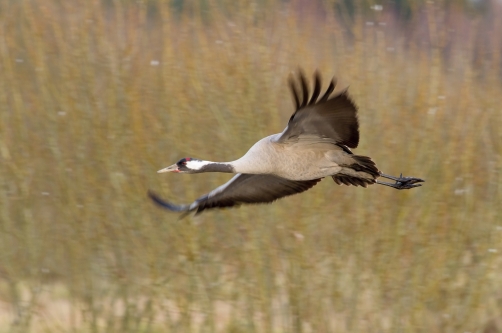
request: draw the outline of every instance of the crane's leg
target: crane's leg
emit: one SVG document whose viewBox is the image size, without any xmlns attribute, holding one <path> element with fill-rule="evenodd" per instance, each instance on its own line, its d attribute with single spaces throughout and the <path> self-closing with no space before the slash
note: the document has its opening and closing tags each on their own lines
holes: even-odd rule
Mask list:
<svg viewBox="0 0 502 333">
<path fill-rule="evenodd" d="M 422 184 L 418 184 L 418 183 L 425 182 L 425 180 L 419 178 L 411 177 L 403 177 L 402 174 L 398 177 L 396 177 L 380 173 L 381 177 L 393 180 L 395 180 L 395 183 L 382 182 L 377 180 L 376 183 L 379 184 L 395 188 L 400 190 L 403 189 L 409 189 L 422 186 Z"/>
</svg>

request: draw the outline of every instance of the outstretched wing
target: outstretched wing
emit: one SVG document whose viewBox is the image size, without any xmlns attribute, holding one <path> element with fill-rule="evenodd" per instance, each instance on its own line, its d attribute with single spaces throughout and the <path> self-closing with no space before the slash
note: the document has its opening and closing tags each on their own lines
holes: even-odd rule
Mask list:
<svg viewBox="0 0 502 333">
<path fill-rule="evenodd" d="M 277 141 L 285 143 L 301 140 L 302 136 L 307 137 L 317 137 L 320 139 L 328 139 L 335 144 L 343 145 L 352 148 L 356 148 L 359 141 L 359 128 L 357 116 L 357 108 L 354 103 L 349 97 L 346 90 L 329 98 L 336 85 L 336 80 L 332 80 L 327 90 L 321 98 L 317 101 L 321 88 L 321 80 L 318 71 L 314 76 L 314 89 L 311 97 L 304 74 L 300 71 L 299 78 L 299 90 L 297 89 L 298 84 L 291 78 L 289 83 L 292 91 L 296 106 L 296 111 L 291 117 L 287 126 Z"/>
<path fill-rule="evenodd" d="M 294 181 L 270 175 L 236 174 L 231 180 L 207 194 L 199 198 L 189 205 L 175 205 L 164 200 L 151 191 L 148 192 L 151 199 L 161 206 L 169 210 L 177 212 L 190 212 L 194 211 L 198 214 L 207 209 L 237 206 L 241 204 L 269 203 L 283 197 L 306 191 L 318 183 L 320 179 L 304 181 Z"/>
</svg>

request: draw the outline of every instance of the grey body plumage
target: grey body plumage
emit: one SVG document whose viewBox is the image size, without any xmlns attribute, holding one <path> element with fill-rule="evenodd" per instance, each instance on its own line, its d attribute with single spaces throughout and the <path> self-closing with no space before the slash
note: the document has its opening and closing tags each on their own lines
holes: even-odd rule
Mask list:
<svg viewBox="0 0 502 333">
<path fill-rule="evenodd" d="M 176 205 L 162 199 L 150 190 L 149 195 L 157 204 L 172 211 L 189 213 L 193 211 L 199 213 L 207 209 L 228 207 L 250 203 L 268 203 L 280 198 L 308 190 L 325 177 L 331 176 L 337 184 L 342 184 L 367 187 L 372 184 L 380 184 L 399 189 L 408 189 L 420 186 L 423 179 L 411 177 L 395 177 L 386 175 L 380 172 L 371 158 L 352 154 L 351 148 L 356 148 L 359 142 L 359 126 L 357 116 L 357 108 L 345 90 L 331 97 L 336 84 L 334 79 L 320 99 L 321 83 L 320 75 L 316 72 L 314 76 L 314 88 L 311 96 L 304 74 L 300 72 L 298 83 L 290 78 L 290 85 L 294 98 L 296 109 L 283 132 L 263 138 L 250 148 L 247 153 L 238 160 L 220 163 L 189 158 L 183 159 L 171 166 L 158 171 L 184 173 L 216 172 L 237 173 L 231 180 L 188 205 Z M 380 177 L 392 179 L 395 183 L 376 181 Z"/>
</svg>

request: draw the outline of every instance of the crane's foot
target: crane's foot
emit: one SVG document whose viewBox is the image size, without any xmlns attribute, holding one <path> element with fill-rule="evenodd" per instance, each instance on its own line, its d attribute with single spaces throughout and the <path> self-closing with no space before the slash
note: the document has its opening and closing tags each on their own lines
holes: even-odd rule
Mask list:
<svg viewBox="0 0 502 333">
<path fill-rule="evenodd" d="M 392 187 L 399 190 L 405 189 L 409 189 L 422 186 L 421 182 L 425 182 L 425 180 L 419 178 L 411 177 L 403 177 L 402 174 L 398 177 L 391 176 L 380 173 L 381 177 L 393 180 L 395 180 L 395 183 L 390 183 L 386 182 L 376 181 L 377 184 L 379 184 L 387 186 Z"/>
</svg>

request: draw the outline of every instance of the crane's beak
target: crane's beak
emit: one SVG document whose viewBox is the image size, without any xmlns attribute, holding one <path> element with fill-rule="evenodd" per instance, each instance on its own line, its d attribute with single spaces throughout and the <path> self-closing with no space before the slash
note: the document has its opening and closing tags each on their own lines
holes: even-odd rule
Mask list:
<svg viewBox="0 0 502 333">
<path fill-rule="evenodd" d="M 158 173 L 171 172 L 179 172 L 178 167 L 176 164 L 174 164 L 170 166 L 165 168 L 158 171 L 157 171 Z"/>
</svg>

